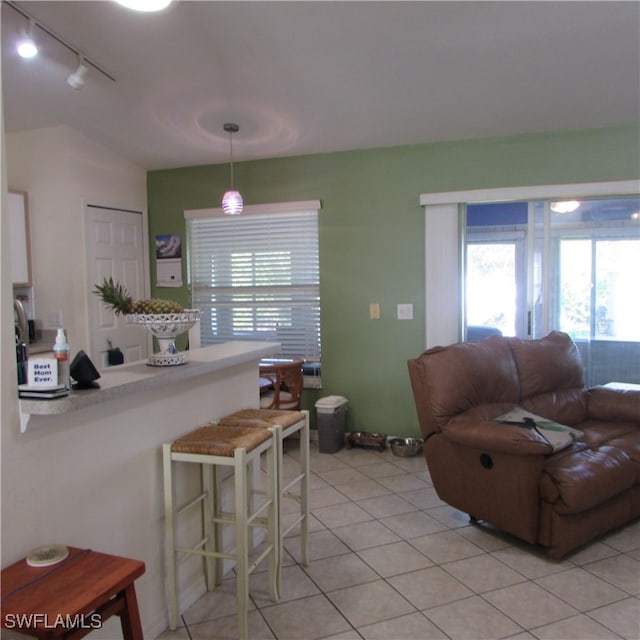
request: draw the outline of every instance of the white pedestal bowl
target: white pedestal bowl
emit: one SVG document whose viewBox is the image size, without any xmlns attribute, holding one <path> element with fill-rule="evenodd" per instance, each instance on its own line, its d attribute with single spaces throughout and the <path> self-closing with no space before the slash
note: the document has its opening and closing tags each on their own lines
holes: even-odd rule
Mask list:
<svg viewBox="0 0 640 640">
<path fill-rule="evenodd" d="M 160 349 L 148 357 L 148 364 L 152 366 L 172 366 L 184 364 L 188 361 L 188 352 L 178 351 L 175 342 L 175 337 L 188 330 L 200 320 L 200 309 L 187 309 L 183 312 L 179 313 L 155 314 L 133 314 L 129 316 L 133 323 L 144 327 L 156 338 Z"/>
</svg>

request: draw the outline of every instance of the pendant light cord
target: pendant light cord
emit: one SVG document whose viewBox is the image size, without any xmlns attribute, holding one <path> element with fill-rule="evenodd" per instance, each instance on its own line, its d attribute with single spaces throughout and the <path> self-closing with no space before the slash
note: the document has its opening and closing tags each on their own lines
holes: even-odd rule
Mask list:
<svg viewBox="0 0 640 640">
<path fill-rule="evenodd" d="M 233 132 L 229 130 L 230 157 L 230 180 L 231 190 L 233 190 L 234 181 L 233 166 L 233 155 L 232 138 Z"/>
<path fill-rule="evenodd" d="M 229 133 L 230 160 L 230 168 L 231 186 L 231 190 L 233 190 L 233 148 L 232 139 L 233 133 L 239 132 L 239 127 L 237 124 L 228 122 L 224 124 L 223 129 Z"/>
</svg>

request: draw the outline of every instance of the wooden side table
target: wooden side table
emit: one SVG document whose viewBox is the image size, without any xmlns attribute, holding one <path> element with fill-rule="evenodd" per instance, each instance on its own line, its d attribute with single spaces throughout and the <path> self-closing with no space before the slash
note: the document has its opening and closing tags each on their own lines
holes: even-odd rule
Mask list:
<svg viewBox="0 0 640 640">
<path fill-rule="evenodd" d="M 115 614 L 120 617 L 124 640 L 144 640 L 137 603 L 134 581 L 145 572 L 145 564 L 140 561 L 73 547 L 69 547 L 69 556 L 60 563 L 46 567 L 31 567 L 24 558 L 1 571 L 1 627 L 42 639 L 54 639 L 76 640 L 101 627 L 104 621 Z"/>
</svg>

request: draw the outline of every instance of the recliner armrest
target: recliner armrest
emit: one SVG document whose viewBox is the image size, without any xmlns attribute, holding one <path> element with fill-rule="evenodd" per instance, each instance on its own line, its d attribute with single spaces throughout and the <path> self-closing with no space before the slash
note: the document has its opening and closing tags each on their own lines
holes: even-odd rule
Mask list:
<svg viewBox="0 0 640 640">
<path fill-rule="evenodd" d="M 502 424 L 489 420 L 479 420 L 457 419 L 453 418 L 442 430 L 444 437 L 451 442 L 487 452 L 498 452 L 516 455 L 549 455 L 552 451 L 552 447 L 539 436 L 534 430 L 512 425 Z"/>
<path fill-rule="evenodd" d="M 640 424 L 640 391 L 631 389 L 616 389 L 603 386 L 598 386 L 590 389 L 587 398 L 587 414 L 589 418 L 606 421 L 630 421 Z"/>
</svg>

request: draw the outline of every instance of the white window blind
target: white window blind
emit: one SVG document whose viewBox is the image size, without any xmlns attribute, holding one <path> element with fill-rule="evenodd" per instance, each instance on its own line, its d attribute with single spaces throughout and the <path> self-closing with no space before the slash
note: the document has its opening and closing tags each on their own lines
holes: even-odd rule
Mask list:
<svg viewBox="0 0 640 640">
<path fill-rule="evenodd" d="M 318 206 L 309 207 L 310 203 L 285 203 L 281 205 L 248 206 L 239 216 L 221 216 L 217 210 L 186 211 L 190 261 L 190 272 L 193 306 L 201 310 L 201 341 L 203 345 L 236 340 L 259 340 L 281 342 L 281 356 L 320 360 L 320 310 L 318 232 Z"/>
</svg>

